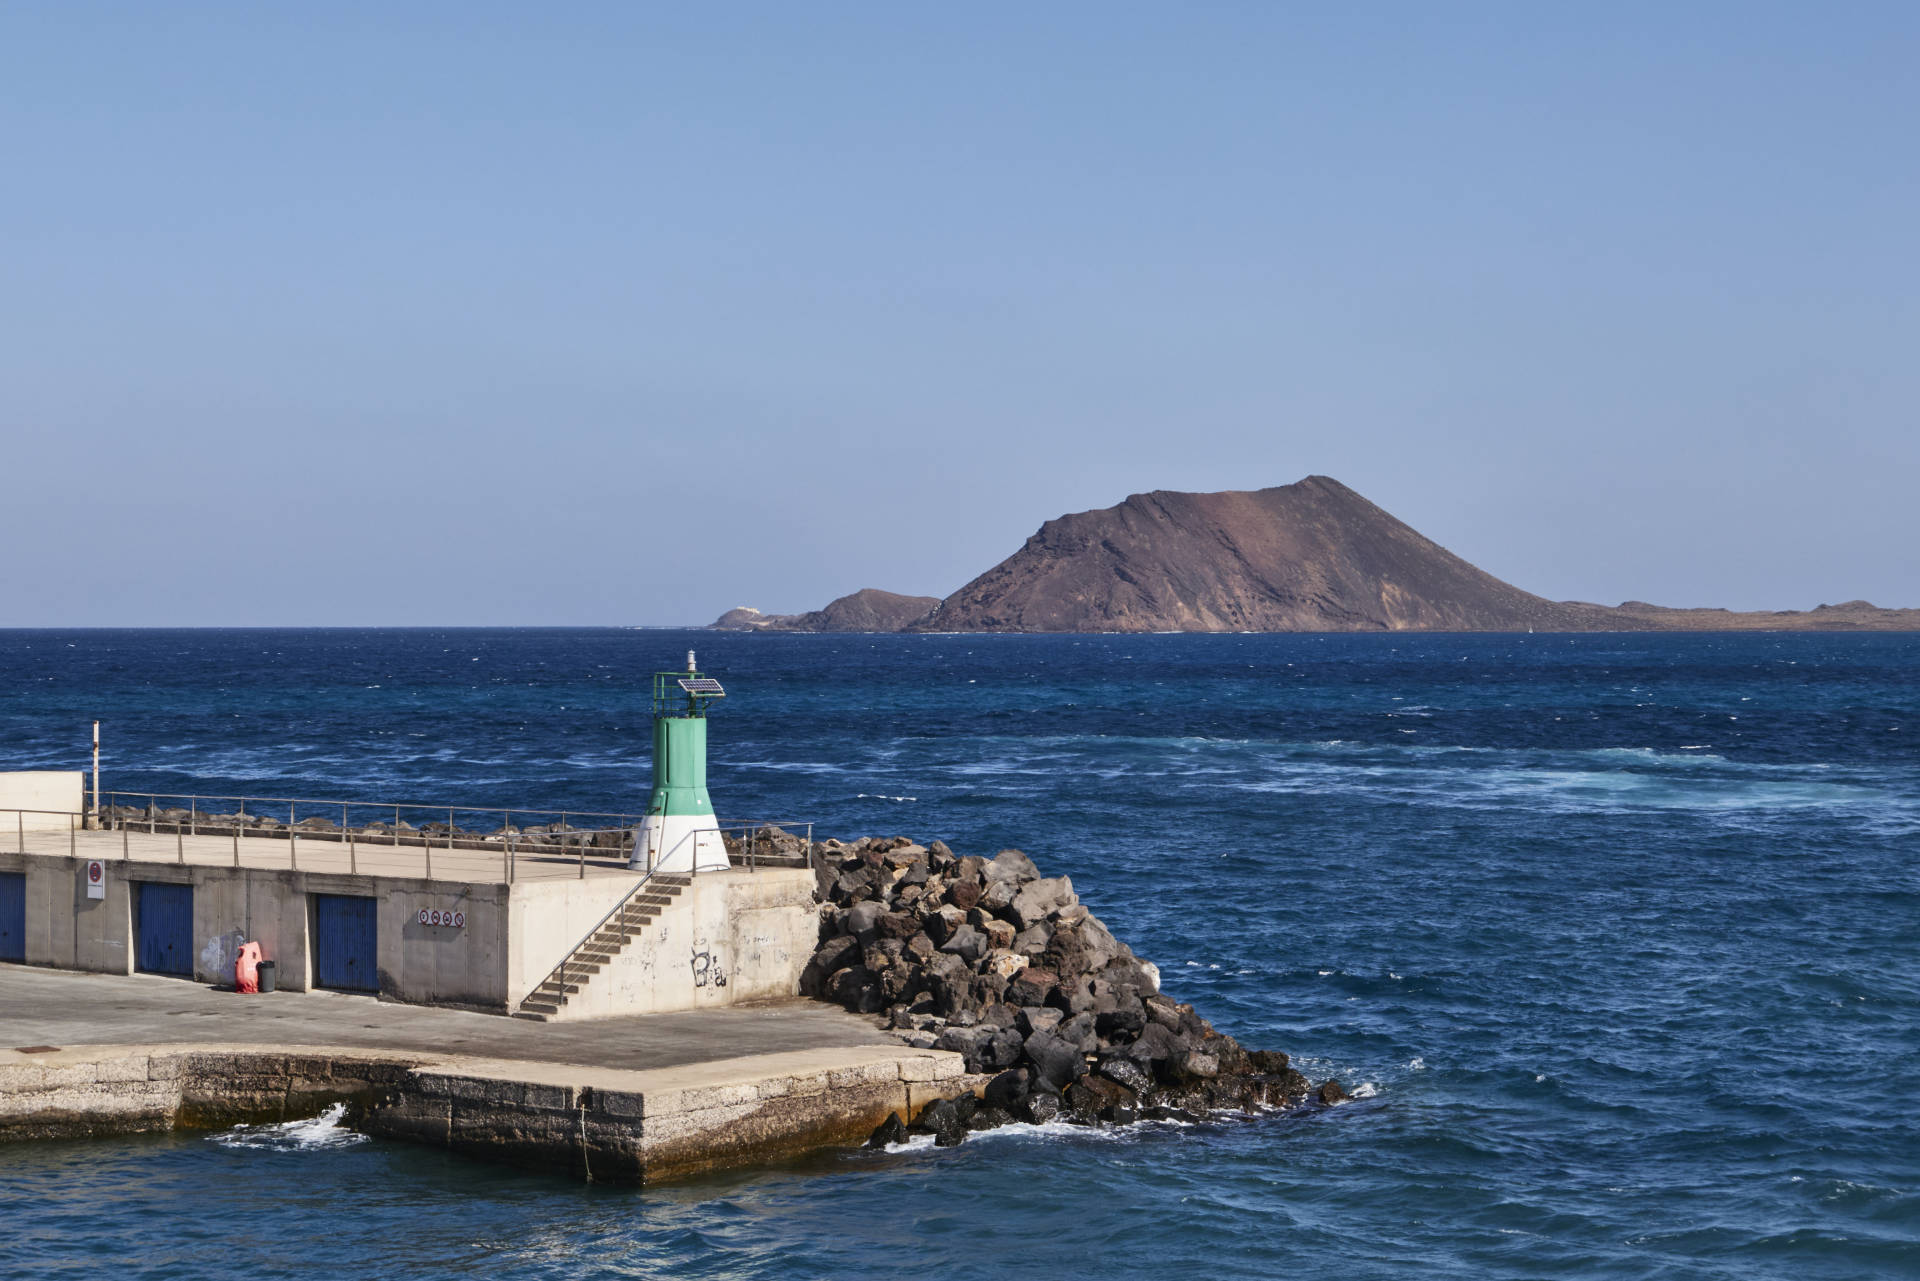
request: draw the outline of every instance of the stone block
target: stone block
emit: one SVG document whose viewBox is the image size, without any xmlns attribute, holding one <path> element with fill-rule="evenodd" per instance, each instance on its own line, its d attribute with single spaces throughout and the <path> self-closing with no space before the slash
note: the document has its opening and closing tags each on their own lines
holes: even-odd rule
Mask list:
<svg viewBox="0 0 1920 1281">
<path fill-rule="evenodd" d="M 451 1127 L 451 1100 L 443 1096 L 433 1096 L 407 1090 L 393 1100 L 375 1108 L 361 1124 L 367 1132 L 375 1135 L 444 1147 L 448 1143 Z"/>
<path fill-rule="evenodd" d="M 866 1063 L 850 1065 L 833 1069 L 827 1075 L 827 1088 L 834 1090 L 846 1089 L 870 1083 L 882 1083 L 901 1080 L 901 1074 L 896 1060 L 888 1058 Z"/>
<path fill-rule="evenodd" d="M 643 1093 L 596 1089 L 592 1091 L 591 1104 L 593 1110 L 612 1118 L 618 1118 L 624 1123 L 641 1121 L 646 1115 L 646 1099 Z"/>
<path fill-rule="evenodd" d="M 910 1082 L 924 1082 L 948 1080 L 965 1074 L 965 1064 L 961 1055 L 943 1052 L 912 1055 L 901 1058 L 898 1062 L 898 1079 Z"/>
</svg>

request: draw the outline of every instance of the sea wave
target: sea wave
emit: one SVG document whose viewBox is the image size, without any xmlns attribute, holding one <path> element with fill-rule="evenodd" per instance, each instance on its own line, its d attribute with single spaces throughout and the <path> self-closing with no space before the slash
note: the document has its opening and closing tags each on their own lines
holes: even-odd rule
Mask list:
<svg viewBox="0 0 1920 1281">
<path fill-rule="evenodd" d="M 279 1152 L 306 1152 L 351 1147 L 367 1141 L 367 1136 L 348 1129 L 343 1124 L 346 1111 L 345 1104 L 333 1104 L 316 1117 L 273 1124 L 243 1125 L 210 1137 L 209 1141 L 227 1148 Z"/>
</svg>

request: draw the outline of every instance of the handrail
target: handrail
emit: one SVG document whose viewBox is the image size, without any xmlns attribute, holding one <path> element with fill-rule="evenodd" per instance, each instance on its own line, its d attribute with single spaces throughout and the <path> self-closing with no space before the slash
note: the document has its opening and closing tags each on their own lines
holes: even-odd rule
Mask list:
<svg viewBox="0 0 1920 1281">
<path fill-rule="evenodd" d="M 121 859 L 128 859 L 127 832 L 142 823 L 156 834 L 162 826 L 176 838 L 175 862 L 187 862 L 184 837 L 224 835 L 232 841 L 232 866 L 241 867 L 241 838 L 286 840 L 289 866 L 298 871 L 300 839 L 346 847 L 349 874 L 357 874 L 361 847 L 418 848 L 423 856 L 423 875 L 432 880 L 434 848 L 492 854 L 497 844 L 501 885 L 517 881 L 520 854 L 548 862 L 555 852 L 577 863 L 577 875 L 585 880 L 589 851 L 595 855 L 595 866 L 607 870 L 603 856 L 611 856 L 623 869 L 631 866 L 640 830 L 639 816 L 602 812 L 552 811 L 497 807 L 394 806 L 376 802 L 309 801 L 308 806 L 339 807 L 339 824 L 325 818 L 323 827 L 307 827 L 297 814 L 299 802 L 257 797 L 221 797 L 199 794 L 107 792 L 111 802 L 97 810 L 0 809 L 0 816 L 13 812 L 20 853 L 28 853 L 24 818 L 27 814 L 66 818 L 70 857 L 77 857 L 78 832 L 95 820 L 121 834 Z M 731 840 L 749 872 L 767 857 L 761 850 L 768 829 L 799 841 L 801 865 L 813 866 L 813 823 L 795 819 L 715 820 L 711 830 L 725 842 Z M 402 832 L 398 814 L 391 828 L 382 821 L 352 824 L 351 809 L 403 810 L 412 808 L 447 815 L 444 833 L 436 820 Z M 506 818 L 496 830 L 461 829 L 455 819 L 476 812 L 501 814 Z M 540 832 L 512 826 L 511 817 L 558 816 L 559 822 Z M 238 812 L 204 811 L 197 806 L 200 800 L 230 800 L 240 803 Z M 260 826 L 259 806 L 287 804 L 286 820 L 275 818 Z M 578 827 L 568 821 L 575 818 L 617 818 L 624 821 L 609 827 Z M 191 806 L 163 819 L 158 800 L 190 800 Z M 145 811 L 119 802 L 135 799 L 149 801 Z M 790 854 L 772 858 L 776 864 L 792 866 Z M 247 802 L 257 807 L 249 816 Z"/>
<path fill-rule="evenodd" d="M 30 814 L 65 818 L 69 820 L 66 826 L 69 843 L 68 857 L 77 857 L 77 832 L 82 829 L 86 816 L 82 811 L 45 810 L 21 808 L 0 808 L 0 814 L 11 813 L 15 815 L 15 837 L 19 845 L 17 852 L 22 855 L 27 854 L 24 818 Z"/>
<path fill-rule="evenodd" d="M 557 814 L 569 817 L 636 820 L 644 816 L 630 812 L 604 812 L 518 806 L 508 807 L 438 803 L 286 797 L 147 792 L 116 790 L 102 793 L 109 805 L 120 798 L 144 798 L 150 801 L 168 800 L 253 802 L 280 805 L 306 805 L 376 809 L 402 809 L 511 814 Z"/>
<path fill-rule="evenodd" d="M 656 867 L 647 869 L 642 876 L 610 911 L 597 922 L 563 957 L 560 962 L 523 996 L 521 1004 L 525 1004 L 526 999 L 558 975 L 561 995 L 564 1004 L 566 980 L 565 967 L 599 932 L 613 917 L 624 910 L 634 897 L 642 891 L 660 869 Z M 687 874 L 690 880 L 695 871 L 690 869 Z"/>
</svg>

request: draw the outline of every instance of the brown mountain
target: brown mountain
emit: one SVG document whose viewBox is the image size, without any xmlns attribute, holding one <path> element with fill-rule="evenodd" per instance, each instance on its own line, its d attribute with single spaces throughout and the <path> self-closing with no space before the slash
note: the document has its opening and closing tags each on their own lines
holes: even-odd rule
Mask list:
<svg viewBox="0 0 1920 1281">
<path fill-rule="evenodd" d="M 864 589 L 807 615 L 769 616 L 744 607 L 728 612 L 713 626 L 743 630 L 1095 632 L 1222 631 L 1544 631 L 1920 630 L 1920 609 L 1882 609 L 1858 600 L 1807 611 L 1741 612 L 1706 608 L 1674 609 L 1631 600 L 1617 607 L 1545 600 L 1498 579 L 1449 552 L 1337 481 L 1312 475 L 1296 484 L 1254 491 L 1136 494 L 1117 506 L 1049 520 L 1020 550 L 943 601 Z"/>
<path fill-rule="evenodd" d="M 804 631 L 809 632 L 896 632 L 905 630 L 940 604 L 939 598 L 902 595 L 869 588 L 836 599 L 820 610 L 797 615 L 767 615 L 749 607 L 739 607 L 724 614 L 711 627 L 724 630 Z"/>
<path fill-rule="evenodd" d="M 1291 486 L 1204 494 L 1163 491 L 1134 495 L 1116 507 L 1049 520 L 1019 551 L 951 596 L 915 630 L 1058 632 L 1459 630 L 1476 631 L 1646 629 L 1649 623 L 1616 617 L 1603 607 L 1552 602 L 1514 587 L 1463 561 L 1332 478 L 1312 476 Z"/>
</svg>

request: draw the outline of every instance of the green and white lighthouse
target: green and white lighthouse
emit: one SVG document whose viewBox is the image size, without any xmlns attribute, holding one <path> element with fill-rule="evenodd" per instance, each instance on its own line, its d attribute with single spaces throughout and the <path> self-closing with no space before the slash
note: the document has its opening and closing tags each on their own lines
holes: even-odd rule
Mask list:
<svg viewBox="0 0 1920 1281">
<path fill-rule="evenodd" d="M 655 672 L 653 682 L 653 787 L 629 866 L 677 873 L 726 869 L 729 862 L 707 787 L 707 706 L 725 694 L 718 680 L 698 672 L 693 651 L 688 652 L 685 672 Z"/>
</svg>

